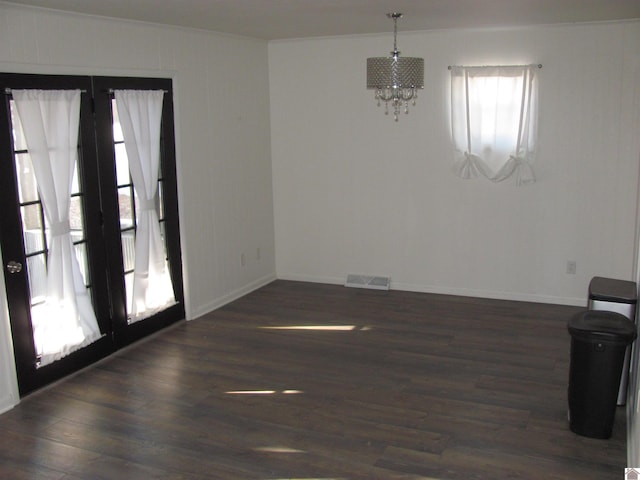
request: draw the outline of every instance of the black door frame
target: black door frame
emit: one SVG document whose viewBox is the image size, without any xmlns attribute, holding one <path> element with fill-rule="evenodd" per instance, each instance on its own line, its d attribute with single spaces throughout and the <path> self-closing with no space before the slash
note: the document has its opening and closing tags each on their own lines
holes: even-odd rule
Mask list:
<svg viewBox="0 0 640 480">
<path fill-rule="evenodd" d="M 175 153 L 174 118 L 172 96 L 172 83 L 171 79 L 124 77 L 93 77 L 99 171 L 102 188 L 112 192 L 117 192 L 111 109 L 112 91 L 118 89 L 147 90 L 165 90 L 163 105 L 161 131 L 161 173 L 167 187 L 163 190 L 164 208 L 164 216 L 166 223 L 175 227 L 166 230 L 166 239 L 169 269 L 174 286 L 176 304 L 169 307 L 148 320 L 144 320 L 128 325 L 125 308 L 126 302 L 119 225 L 119 208 L 116 195 L 103 199 L 103 210 L 107 260 L 110 266 L 109 288 L 112 294 L 114 337 L 117 349 L 123 347 L 175 322 L 176 317 L 184 318 L 184 297 L 182 285 L 182 268 L 179 231 L 179 223 Z"/>
<path fill-rule="evenodd" d="M 19 391 L 22 396 L 89 365 L 123 347 L 184 318 L 184 301 L 180 247 L 172 92 L 172 81 L 168 79 L 155 79 L 0 73 L 0 93 L 4 97 L 0 103 L 0 158 L 2 175 L 0 175 L 0 201 L 4 203 L 0 224 L 0 237 L 3 265 L 14 259 L 26 266 L 20 209 L 8 207 L 18 205 L 18 199 L 9 106 L 11 89 L 81 89 L 80 153 L 78 167 L 84 196 L 83 211 L 87 244 L 92 301 L 102 336 L 99 340 L 51 364 L 38 368 L 36 364 L 30 315 L 29 285 L 25 266 L 20 273 L 10 274 L 4 269 L 7 301 L 13 342 Z M 162 136 L 163 140 L 162 174 L 166 182 L 163 205 L 167 224 L 167 248 L 171 275 L 174 286 L 176 304 L 148 319 L 129 325 L 126 318 L 124 279 L 122 275 L 122 258 L 119 229 L 119 215 L 115 184 L 115 166 L 111 120 L 109 90 L 118 88 L 137 89 L 162 89 L 166 91 L 163 106 Z"/>
</svg>

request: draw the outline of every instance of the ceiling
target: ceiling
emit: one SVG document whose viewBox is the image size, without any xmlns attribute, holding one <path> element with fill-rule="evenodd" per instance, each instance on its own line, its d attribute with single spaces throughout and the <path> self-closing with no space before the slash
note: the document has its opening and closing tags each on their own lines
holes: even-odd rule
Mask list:
<svg viewBox="0 0 640 480">
<path fill-rule="evenodd" d="M 640 0 L 335 0 L 12 0 L 8 3 L 36 6 L 88 14 L 202 29 L 269 40 L 389 32 L 393 30 L 393 24 L 385 15 L 389 12 L 402 12 L 405 16 L 399 22 L 399 31 L 411 31 L 458 28 L 479 28 L 640 19 Z"/>
</svg>

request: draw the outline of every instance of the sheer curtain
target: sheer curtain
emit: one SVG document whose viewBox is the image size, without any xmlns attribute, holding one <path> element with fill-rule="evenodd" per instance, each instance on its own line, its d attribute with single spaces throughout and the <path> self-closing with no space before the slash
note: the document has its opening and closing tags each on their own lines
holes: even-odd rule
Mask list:
<svg viewBox="0 0 640 480">
<path fill-rule="evenodd" d="M 14 90 L 12 94 L 31 158 L 49 232 L 47 271 L 47 291 L 45 304 L 32 307 L 32 320 L 37 354 L 41 357 L 40 366 L 47 365 L 100 338 L 101 334 L 75 253 L 70 233 L 69 213 L 73 176 L 77 159 L 81 92 L 77 90 Z"/>
<path fill-rule="evenodd" d="M 167 264 L 165 249 L 156 208 L 160 159 L 160 132 L 164 91 L 116 90 L 114 94 L 123 134 L 130 170 L 135 192 L 138 198 L 133 289 L 130 322 L 141 320 L 175 303 L 173 287 Z"/>
<path fill-rule="evenodd" d="M 537 130 L 537 65 L 519 66 L 471 67 L 451 67 L 451 110 L 452 132 L 455 153 L 454 170 L 459 177 L 467 179 L 476 177 L 480 174 L 492 181 L 499 182 L 514 176 L 517 185 L 527 185 L 536 181 L 532 165 L 535 153 Z"/>
</svg>

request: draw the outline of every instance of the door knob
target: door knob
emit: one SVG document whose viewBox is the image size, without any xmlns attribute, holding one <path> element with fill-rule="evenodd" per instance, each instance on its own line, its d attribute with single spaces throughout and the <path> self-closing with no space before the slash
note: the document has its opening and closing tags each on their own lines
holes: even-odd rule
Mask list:
<svg viewBox="0 0 640 480">
<path fill-rule="evenodd" d="M 10 274 L 13 274 L 21 272 L 22 268 L 22 264 L 18 262 L 14 261 L 10 261 L 7 265 L 7 269 Z"/>
</svg>

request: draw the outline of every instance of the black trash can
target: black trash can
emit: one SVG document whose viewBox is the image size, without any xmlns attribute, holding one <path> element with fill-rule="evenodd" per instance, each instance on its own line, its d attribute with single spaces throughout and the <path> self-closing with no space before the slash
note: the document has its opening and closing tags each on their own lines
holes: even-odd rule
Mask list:
<svg viewBox="0 0 640 480">
<path fill-rule="evenodd" d="M 616 409 L 616 403 L 626 349 L 637 336 L 635 324 L 623 315 L 615 312 L 587 310 L 578 313 L 569 320 L 568 329 L 571 336 L 571 351 L 568 396 L 570 429 L 576 433 L 588 437 L 605 439 L 611 436 Z"/>
<path fill-rule="evenodd" d="M 588 293 L 589 297 L 589 303 L 588 308 L 591 310 L 601 310 L 617 312 L 635 322 L 637 298 L 637 288 L 635 282 L 601 277 L 593 277 L 589 285 Z M 631 353 L 631 347 L 626 350 L 617 401 L 617 405 L 624 405 L 626 402 Z"/>
</svg>

